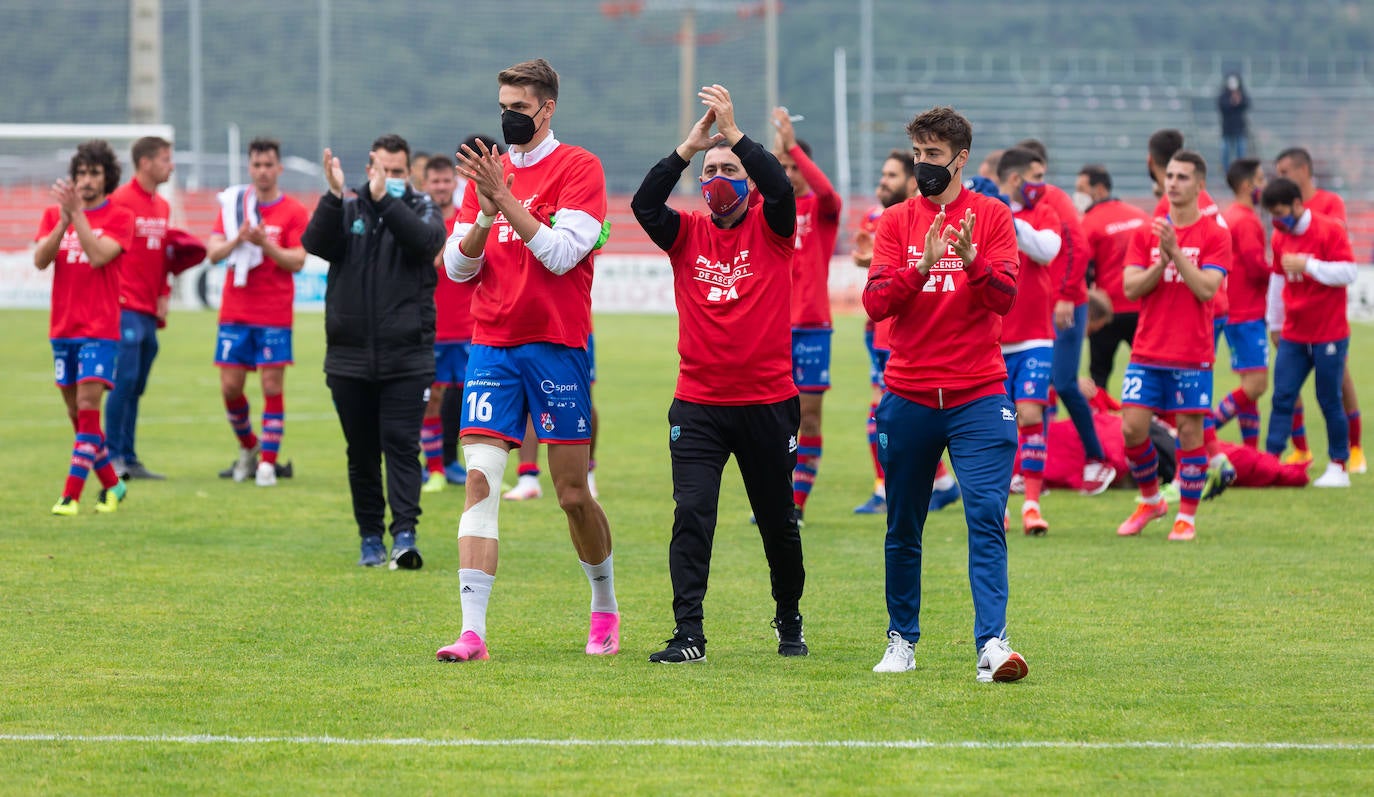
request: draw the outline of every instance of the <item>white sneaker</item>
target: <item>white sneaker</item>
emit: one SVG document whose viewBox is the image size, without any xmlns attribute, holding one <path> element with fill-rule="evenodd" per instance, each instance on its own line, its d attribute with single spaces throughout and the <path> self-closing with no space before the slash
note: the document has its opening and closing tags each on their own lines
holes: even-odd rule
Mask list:
<svg viewBox="0 0 1374 797">
<path fill-rule="evenodd" d="M 587 475 L 587 482 L 589 493 L 593 499 L 598 499 L 599 495 L 596 483 L 595 475 L 595 471 L 589 471 Z"/>
<path fill-rule="evenodd" d="M 277 481 L 276 469 L 274 463 L 264 462 L 259 462 L 256 469 L 255 480 L 258 487 L 271 487 L 276 486 Z"/>
<path fill-rule="evenodd" d="M 1012 650 L 1004 640 L 993 636 L 984 646 L 978 659 L 976 680 L 981 683 L 1016 681 L 1028 675 L 1028 667 L 1023 657 Z"/>
<path fill-rule="evenodd" d="M 896 631 L 889 631 L 889 641 L 882 659 L 878 664 L 873 667 L 873 672 L 886 673 L 906 672 L 914 669 L 914 643 L 907 641 Z"/>
<path fill-rule="evenodd" d="M 1100 461 L 1090 461 L 1085 464 L 1083 472 L 1083 484 L 1081 493 L 1087 495 L 1099 495 L 1110 487 L 1115 479 L 1117 472 L 1113 466 Z"/>
<path fill-rule="evenodd" d="M 526 474 L 519 477 L 516 485 L 501 496 L 505 501 L 522 501 L 536 499 L 542 497 L 542 489 L 537 476 Z"/>
<path fill-rule="evenodd" d="M 1343 466 L 1334 462 L 1329 463 L 1325 472 L 1313 482 L 1313 486 L 1317 487 L 1330 488 L 1334 487 L 1345 488 L 1350 487 L 1350 479 L 1349 475 Z"/>
<path fill-rule="evenodd" d="M 251 448 L 240 448 L 237 459 L 232 468 L 232 477 L 235 482 L 243 482 L 255 473 L 259 462 L 260 446 L 256 445 Z"/>
</svg>

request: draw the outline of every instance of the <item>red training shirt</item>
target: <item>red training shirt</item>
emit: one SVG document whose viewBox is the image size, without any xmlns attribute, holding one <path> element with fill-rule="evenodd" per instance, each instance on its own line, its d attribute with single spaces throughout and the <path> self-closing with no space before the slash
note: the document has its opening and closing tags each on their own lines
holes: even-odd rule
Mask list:
<svg viewBox="0 0 1374 797">
<path fill-rule="evenodd" d="M 263 262 L 249 271 L 246 286 L 234 287 L 232 270 L 225 275 L 219 318 L 220 323 L 285 328 L 292 327 L 295 290 L 293 273 L 283 268 L 264 254 Z M 309 213 L 299 201 L 284 194 L 273 203 L 258 205 L 262 227 L 267 238 L 280 248 L 301 247 L 301 237 L 309 221 Z M 213 229 L 214 233 L 224 236 L 222 217 L 217 214 Z"/>
<path fill-rule="evenodd" d="M 1050 264 L 1040 264 L 1023 251 L 1019 251 L 1019 269 L 1015 302 L 1002 321 L 1001 344 L 1007 345 L 1040 340 L 1053 342 L 1056 336 L 1053 321 L 1053 309 L 1056 298 L 1052 276 L 1053 259 Z M 1048 204 L 1041 202 L 1031 209 L 1023 209 L 1013 213 L 1014 217 L 1022 220 L 1038 231 L 1047 230 L 1062 234 L 1062 223 L 1058 215 Z"/>
<path fill-rule="evenodd" d="M 792 262 L 791 327 L 796 328 L 831 328 L 832 320 L 828 288 L 830 257 L 834 250 L 840 223 L 841 199 L 822 171 L 799 146 L 793 146 L 788 152 L 811 189 L 811 193 L 796 198 L 797 218 L 795 237 L 796 253 Z"/>
<path fill-rule="evenodd" d="M 1125 298 L 1122 282 L 1125 258 L 1132 238 L 1141 227 L 1149 227 L 1150 217 L 1144 211 L 1116 198 L 1109 198 L 1090 207 L 1083 218 L 1082 223 L 1094 266 L 1095 285 L 1110 297 L 1114 313 L 1139 312 L 1140 302 Z"/>
<path fill-rule="evenodd" d="M 1281 337 L 1295 343 L 1310 344 L 1331 342 L 1350 337 L 1350 330 L 1347 315 L 1347 290 L 1345 286 L 1330 286 L 1322 284 L 1307 274 L 1289 275 L 1282 268 L 1282 255 L 1290 253 L 1307 255 L 1325 262 L 1354 262 L 1353 252 L 1346 230 L 1336 219 L 1312 212 L 1307 230 L 1300 236 L 1275 230 L 1271 241 L 1273 256 L 1273 273 L 1284 277 L 1283 298 L 1285 311 Z"/>
<path fill-rule="evenodd" d="M 472 339 L 475 344 L 508 347 L 537 342 L 548 342 L 584 350 L 591 330 L 591 293 L 595 253 L 590 253 L 563 275 L 554 275 L 525 246 L 503 214 L 498 214 L 489 233 L 484 249 L 485 261 L 472 281 L 476 283 L 471 309 L 474 320 Z M 561 209 L 579 210 L 596 219 L 605 220 L 607 203 L 604 173 L 598 157 L 579 147 L 561 143 L 535 164 L 515 169 L 507 152 L 501 156 L 505 175 L 515 174 L 511 193 L 545 223 Z M 479 209 L 475 184 L 467 185 L 458 218 L 460 223 L 474 223 Z"/>
<path fill-rule="evenodd" d="M 1187 286 L 1175 264 L 1171 261 L 1153 290 L 1142 298 L 1137 332 L 1132 346 L 1131 363 L 1162 368 L 1206 370 L 1211 368 L 1215 356 L 1213 322 L 1214 302 L 1199 300 Z M 1178 244 L 1186 256 L 1201 268 L 1227 272 L 1231 261 L 1230 234 L 1211 216 L 1202 216 L 1191 225 L 1175 228 Z M 1126 259 L 1126 268 L 1147 268 L 1160 262 L 1159 240 L 1147 226 L 1140 229 L 1133 240 Z"/>
<path fill-rule="evenodd" d="M 1310 209 L 1317 213 L 1337 220 L 1343 228 L 1348 226 L 1347 214 L 1344 202 L 1338 194 L 1322 189 L 1316 189 L 1311 198 L 1303 203 L 1305 208 Z"/>
<path fill-rule="evenodd" d="M 75 229 L 69 226 L 62 238 L 53 262 L 54 269 L 50 318 L 50 339 L 120 340 L 119 271 L 123 259 L 131 247 L 134 231 L 134 215 L 127 210 L 114 204 L 108 198 L 97 207 L 83 210 L 95 236 L 114 240 L 121 248 L 121 254 L 102 267 L 92 267 Z M 60 224 L 60 210 L 57 205 L 45 209 L 35 241 L 42 240 Z"/>
<path fill-rule="evenodd" d="M 164 241 L 169 224 L 170 208 L 166 200 L 155 192 L 148 192 L 135 179 L 116 189 L 110 196 L 111 202 L 130 211 L 134 216 L 135 224 L 131 247 L 122 255 L 119 274 L 119 301 L 121 308 L 156 316 L 158 297 L 169 293 Z"/>
<path fill-rule="evenodd" d="M 1086 236 L 1071 197 L 1059 187 L 1047 183 L 1044 197 L 1036 204 L 1047 203 L 1060 218 L 1062 246 L 1059 253 L 1051 265 L 1052 283 L 1054 287 L 1056 301 L 1070 301 L 1075 307 L 1087 302 L 1086 270 L 1090 254 Z"/>
<path fill-rule="evenodd" d="M 768 225 L 759 204 L 748 209 L 741 223 L 730 229 L 717 228 L 704 212 L 679 212 L 679 232 L 668 253 L 674 274 L 675 299 L 679 317 L 678 350 L 681 362 L 675 398 L 696 403 L 728 406 L 775 403 L 799 395 L 791 375 L 792 360 L 789 303 L 794 238 L 778 236 Z"/>
<path fill-rule="evenodd" d="M 1236 201 L 1222 214 L 1232 238 L 1232 266 L 1227 279 L 1227 289 L 1230 306 L 1227 323 L 1234 324 L 1263 320 L 1265 316 L 1270 267 L 1266 259 L 1264 230 L 1255 210 Z"/>
<path fill-rule="evenodd" d="M 477 279 L 457 283 L 448 277 L 441 253 L 436 259 L 437 280 L 434 298 L 436 310 L 436 343 L 458 343 L 470 341 L 473 336 L 472 298 L 477 286 Z M 445 221 L 447 232 L 452 235 L 459 216 L 455 213 Z"/>
<path fill-rule="evenodd" d="M 1001 201 L 964 189 L 946 208 L 946 224 L 959 225 L 968 209 L 976 213 L 972 236 L 978 252 L 967 268 L 950 245 L 925 277 L 916 266 L 924 250 L 925 235 L 940 208 L 922 195 L 889 208 L 879 222 L 874 255 L 862 301 L 869 316 L 878 322 L 892 317 L 891 354 L 884 374 L 888 391 L 929 407 L 950 408 L 990 395 L 1003 394 L 1007 372 L 1000 348 L 1002 318 L 1014 303 L 1019 260 L 1011 212 Z"/>
<path fill-rule="evenodd" d="M 1230 306 L 1228 286 L 1225 278 L 1212 299 L 1214 318 L 1225 318 L 1229 316 Z M 1204 187 L 1199 194 L 1198 201 L 1199 211 L 1203 217 L 1220 216 L 1220 208 Z M 1155 208 L 1154 217 L 1159 218 L 1167 218 L 1171 212 L 1167 195 L 1161 197 Z"/>
</svg>

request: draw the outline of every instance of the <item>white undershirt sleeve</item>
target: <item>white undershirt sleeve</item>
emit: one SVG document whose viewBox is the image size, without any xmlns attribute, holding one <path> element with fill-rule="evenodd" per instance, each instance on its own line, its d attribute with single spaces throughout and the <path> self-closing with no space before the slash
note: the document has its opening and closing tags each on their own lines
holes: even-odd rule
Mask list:
<svg viewBox="0 0 1374 797">
<path fill-rule="evenodd" d="M 459 243 L 473 225 L 469 223 L 457 223 L 446 243 L 443 256 L 445 265 L 445 270 L 449 278 L 456 282 L 465 282 L 471 280 L 479 271 L 484 261 L 484 253 L 479 254 L 476 258 L 470 258 L 461 251 Z"/>
<path fill-rule="evenodd" d="M 1333 287 L 1347 286 L 1354 283 L 1357 277 L 1357 265 L 1352 262 L 1336 262 L 1322 261 L 1315 258 L 1309 258 L 1305 268 L 1306 273 L 1319 283 Z"/>
<path fill-rule="evenodd" d="M 1023 219 L 1013 218 L 1018 248 L 1025 253 L 1033 260 L 1043 265 L 1048 264 L 1056 258 L 1062 245 L 1062 239 L 1057 233 L 1051 230 L 1037 230 Z"/>
<path fill-rule="evenodd" d="M 559 209 L 555 214 L 555 226 L 543 225 L 526 244 L 531 253 L 554 275 L 566 274 L 591 252 L 601 234 L 602 222 L 584 211 L 571 209 Z"/>
<path fill-rule="evenodd" d="M 1276 274 L 1271 274 L 1267 294 L 1265 319 L 1269 331 L 1278 331 L 1282 329 L 1285 313 L 1282 293 L 1285 281 L 1284 277 Z"/>
</svg>

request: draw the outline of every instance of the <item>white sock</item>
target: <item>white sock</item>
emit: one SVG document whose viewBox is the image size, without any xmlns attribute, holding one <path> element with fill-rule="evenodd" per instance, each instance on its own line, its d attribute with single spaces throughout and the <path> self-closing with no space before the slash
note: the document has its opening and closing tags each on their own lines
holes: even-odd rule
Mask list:
<svg viewBox="0 0 1374 797">
<path fill-rule="evenodd" d="M 476 569 L 460 569 L 459 574 L 463 632 L 471 631 L 484 640 L 486 635 L 486 612 L 495 576 Z"/>
<path fill-rule="evenodd" d="M 944 476 L 938 477 L 933 480 L 933 485 L 934 489 L 943 491 L 951 489 L 955 483 L 954 477 L 950 474 L 946 473 Z"/>
<path fill-rule="evenodd" d="M 886 499 L 886 495 L 885 482 L 876 482 L 874 490 L 874 495 L 885 501 Z"/>
<path fill-rule="evenodd" d="M 1022 513 L 1024 514 L 1033 509 L 1038 511 L 1040 507 L 1038 501 L 1032 501 L 1028 500 L 1023 502 Z"/>
<path fill-rule="evenodd" d="M 1195 523 L 1195 516 L 1190 514 L 1186 514 L 1181 512 L 1177 514 L 1176 519 L 1177 520 L 1185 521 L 1189 523 Z"/>
<path fill-rule="evenodd" d="M 601 563 L 594 565 L 581 561 L 581 565 L 588 579 L 592 592 L 590 609 L 594 612 L 601 612 L 614 613 L 618 611 L 618 606 L 615 595 L 614 584 L 613 553 Z"/>
</svg>

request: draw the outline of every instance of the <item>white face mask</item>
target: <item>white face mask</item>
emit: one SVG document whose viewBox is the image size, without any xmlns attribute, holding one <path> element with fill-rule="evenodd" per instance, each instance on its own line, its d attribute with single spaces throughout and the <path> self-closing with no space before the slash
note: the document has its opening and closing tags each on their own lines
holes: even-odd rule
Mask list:
<svg viewBox="0 0 1374 797">
<path fill-rule="evenodd" d="M 1229 77 L 1226 81 L 1226 87 L 1230 90 L 1236 90 L 1240 87 L 1239 79 L 1234 77 Z"/>
<path fill-rule="evenodd" d="M 1084 213 L 1093 203 L 1093 199 L 1089 194 L 1079 191 L 1075 191 L 1072 195 L 1072 200 L 1074 205 L 1080 214 Z"/>
</svg>

